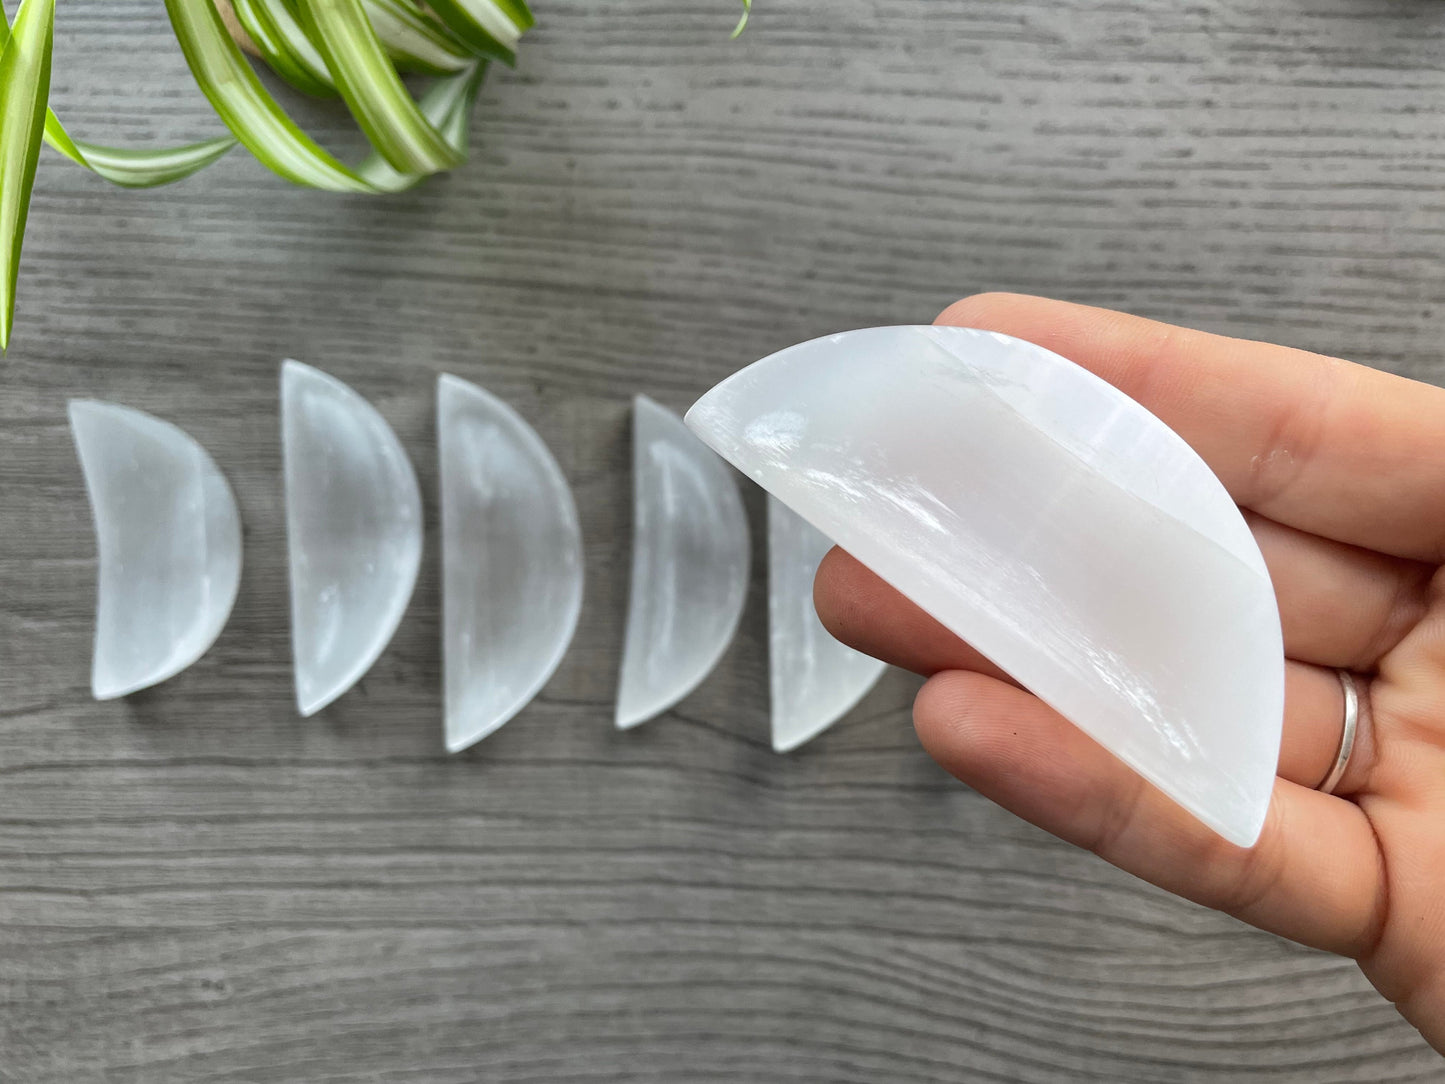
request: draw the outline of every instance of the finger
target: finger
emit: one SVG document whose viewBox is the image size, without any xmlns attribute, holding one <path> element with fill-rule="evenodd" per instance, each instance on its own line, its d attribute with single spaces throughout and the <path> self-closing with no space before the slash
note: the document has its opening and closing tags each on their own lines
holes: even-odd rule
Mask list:
<svg viewBox="0 0 1445 1084">
<path fill-rule="evenodd" d="M 1366 954 L 1376 942 L 1385 914 L 1379 853 L 1367 818 L 1356 805 L 1279 779 L 1260 841 L 1249 850 L 1234 846 L 1212 832 L 1036 698 L 1012 686 L 978 674 L 946 671 L 927 682 L 915 705 L 915 724 L 924 746 L 941 765 L 976 790 L 1025 819 L 1165 889 L 1302 943 L 1352 956 Z"/>
<path fill-rule="evenodd" d="M 1400 556 L 1439 562 L 1445 552 L 1445 458 L 1434 453 L 1445 444 L 1445 390 L 1354 364 L 1295 349 L 1206 334 L 1106 310 L 1019 295 L 995 294 L 967 298 L 946 310 L 937 322 L 994 330 L 1037 343 L 1097 373 L 1160 417 L 1200 453 L 1240 504 L 1301 530 Z"/>
<path fill-rule="evenodd" d="M 823 559 L 815 584 L 815 607 L 822 622 L 834 637 L 862 652 L 905 669 L 928 676 L 946 671 L 967 670 L 1015 685 L 1013 678 L 842 550 L 834 549 Z M 1285 702 L 1278 775 L 1305 787 L 1317 787 L 1327 776 L 1338 752 L 1343 725 L 1344 697 L 1336 670 L 1287 660 Z M 1365 784 L 1373 763 L 1373 736 L 1367 721 L 1359 730 L 1349 772 L 1337 789 L 1339 793 L 1352 793 Z"/>
<path fill-rule="evenodd" d="M 926 676 L 948 669 L 966 669 L 1004 680 L 1012 680 L 998 667 L 846 552 L 835 547 L 824 556 L 814 580 L 814 605 L 821 622 L 833 637 L 861 652 L 907 670 Z"/>
<path fill-rule="evenodd" d="M 1332 772 L 1343 742 L 1345 721 L 1345 695 L 1339 671 L 1290 661 L 1286 665 L 1286 691 L 1278 774 L 1282 779 L 1312 789 L 1318 789 Z M 1345 771 L 1332 790 L 1333 795 L 1349 796 L 1370 788 L 1376 764 L 1376 738 L 1370 692 L 1372 682 L 1362 675 L 1353 675 L 1357 699 L 1355 736 Z"/>
<path fill-rule="evenodd" d="M 1420 621 L 1429 606 L 1429 588 L 1436 566 L 1387 555 L 1316 536 L 1251 513 L 1246 515 L 1269 571 L 1279 605 L 1287 656 L 1324 666 L 1369 671 Z"/>
</svg>

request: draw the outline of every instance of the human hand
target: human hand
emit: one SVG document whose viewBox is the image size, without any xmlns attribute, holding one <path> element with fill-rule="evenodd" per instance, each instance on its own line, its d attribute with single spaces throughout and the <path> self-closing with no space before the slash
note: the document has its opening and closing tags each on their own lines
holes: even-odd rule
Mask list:
<svg viewBox="0 0 1445 1084">
<path fill-rule="evenodd" d="M 864 652 L 929 677 L 914 706 L 915 726 L 926 750 L 954 775 L 1012 812 L 1158 886 L 1293 940 L 1349 956 L 1437 1050 L 1445 1052 L 1445 573 L 1445 390 L 1349 363 L 1284 347 L 1226 338 L 1073 304 L 1013 295 L 981 295 L 954 304 L 936 322 L 1002 332 L 1039 344 L 1095 372 L 1152 411 L 1181 435 L 1220 477 L 1251 523 L 1276 589 L 1287 656 L 1285 714 L 1278 774 L 1261 840 L 1250 850 L 1228 844 L 840 549 L 831 551 L 819 571 L 814 594 L 820 618 L 836 637 Z M 1318 792 L 1340 750 L 1344 708 L 1338 669 L 1354 671 L 1362 705 L 1354 751 L 1333 796 Z"/>
</svg>

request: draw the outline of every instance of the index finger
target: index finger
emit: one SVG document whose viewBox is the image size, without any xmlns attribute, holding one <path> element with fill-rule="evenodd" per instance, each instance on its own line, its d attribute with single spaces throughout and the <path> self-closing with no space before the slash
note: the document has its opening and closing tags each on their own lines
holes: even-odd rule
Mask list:
<svg viewBox="0 0 1445 1084">
<path fill-rule="evenodd" d="M 1190 330 L 1108 310 L 1023 295 L 985 294 L 964 299 L 943 312 L 936 322 L 1000 332 L 1038 344 L 1089 369 L 1143 405 L 1181 435 L 1205 459 L 1240 505 L 1307 532 L 1403 557 L 1440 562 L 1445 553 L 1445 390 L 1342 360 L 1295 349 Z"/>
</svg>

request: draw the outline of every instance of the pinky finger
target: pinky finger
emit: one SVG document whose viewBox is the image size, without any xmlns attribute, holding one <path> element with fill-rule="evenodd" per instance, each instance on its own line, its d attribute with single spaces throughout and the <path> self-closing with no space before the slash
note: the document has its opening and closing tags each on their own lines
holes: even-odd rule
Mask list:
<svg viewBox="0 0 1445 1084">
<path fill-rule="evenodd" d="M 1312 946 L 1356 957 L 1372 948 L 1384 916 L 1384 896 L 1378 848 L 1370 824 L 1359 806 L 1277 779 L 1264 831 L 1255 847 L 1243 850 L 1214 834 L 1081 731 L 1029 693 L 988 675 L 948 670 L 929 679 L 915 702 L 915 725 L 924 747 L 942 766 L 977 791 L 1021 817 L 1067 841 L 1090 850 L 1124 870 L 1195 902 L 1229 913 L 1250 924 Z"/>
</svg>

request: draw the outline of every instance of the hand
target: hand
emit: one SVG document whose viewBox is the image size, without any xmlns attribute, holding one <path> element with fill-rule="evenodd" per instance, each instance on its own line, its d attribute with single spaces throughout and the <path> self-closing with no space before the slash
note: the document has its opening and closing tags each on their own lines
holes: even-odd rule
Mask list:
<svg viewBox="0 0 1445 1084">
<path fill-rule="evenodd" d="M 1349 956 L 1437 1050 L 1445 1052 L 1445 574 L 1445 390 L 1304 351 L 1204 334 L 1104 310 L 1022 296 L 984 295 L 955 303 L 937 322 L 994 330 L 1035 342 L 1090 369 L 1144 405 L 1183 436 L 1221 478 L 1249 520 L 1275 584 L 1288 659 L 1282 749 L 1269 814 L 1257 846 L 1241 850 L 1214 834 L 845 553 L 834 549 L 819 570 L 815 593 L 819 615 L 836 637 L 863 651 L 929 677 L 914 706 L 915 726 L 926 750 L 956 777 L 1023 818 L 1165 889 L 1296 941 Z M 1333 797 L 1316 791 L 1337 758 L 1343 722 L 1343 695 L 1336 668 L 1356 672 L 1362 712 L 1353 757 Z"/>
</svg>

